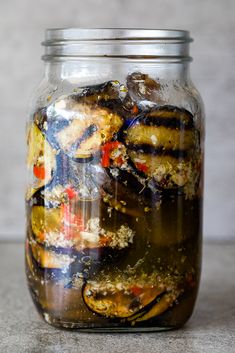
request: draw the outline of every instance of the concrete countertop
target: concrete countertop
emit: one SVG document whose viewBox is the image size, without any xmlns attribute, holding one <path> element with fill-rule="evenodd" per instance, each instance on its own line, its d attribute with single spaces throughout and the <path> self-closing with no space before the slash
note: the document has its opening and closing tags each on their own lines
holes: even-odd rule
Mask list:
<svg viewBox="0 0 235 353">
<path fill-rule="evenodd" d="M 158 333 L 130 334 L 92 334 L 67 331 L 56 329 L 43 322 L 37 314 L 27 290 L 24 272 L 23 245 L 19 243 L 0 243 L 0 353 L 113 353 L 153 353 L 157 352 L 192 353 L 204 352 L 209 353 L 235 353 L 235 243 L 225 244 L 208 244 L 204 245 L 203 269 L 200 293 L 194 314 L 185 327 L 179 330 Z"/>
</svg>

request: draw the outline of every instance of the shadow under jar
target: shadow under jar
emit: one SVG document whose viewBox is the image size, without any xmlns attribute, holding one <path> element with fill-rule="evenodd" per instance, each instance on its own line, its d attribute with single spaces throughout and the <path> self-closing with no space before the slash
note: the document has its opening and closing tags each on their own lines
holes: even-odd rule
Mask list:
<svg viewBox="0 0 235 353">
<path fill-rule="evenodd" d="M 201 252 L 203 143 L 204 138 L 203 121 L 203 108 L 200 96 L 189 77 L 189 44 L 191 40 L 187 31 L 122 29 L 52 29 L 46 31 L 45 50 L 45 76 L 38 89 L 33 100 L 27 131 L 28 157 L 28 183 L 26 195 L 27 225 L 26 250 L 26 269 L 29 288 L 34 302 L 39 312 L 48 323 L 58 327 L 100 331 L 157 331 L 181 327 L 189 318 L 195 303 L 200 278 Z"/>
</svg>

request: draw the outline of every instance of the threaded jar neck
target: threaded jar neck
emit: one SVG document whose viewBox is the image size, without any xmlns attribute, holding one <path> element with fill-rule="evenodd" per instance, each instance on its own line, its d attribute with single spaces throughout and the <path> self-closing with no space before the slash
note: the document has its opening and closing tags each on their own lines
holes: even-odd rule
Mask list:
<svg viewBox="0 0 235 353">
<path fill-rule="evenodd" d="M 78 60 L 89 58 L 104 58 L 114 58 L 141 61 L 178 62 L 190 61 L 189 50 L 189 44 L 192 40 L 188 31 L 178 30 L 135 29 L 92 29 L 67 28 L 63 29 L 50 29 L 46 30 L 45 40 L 42 44 L 45 48 L 45 52 L 42 58 L 46 61 L 55 61 Z"/>
</svg>

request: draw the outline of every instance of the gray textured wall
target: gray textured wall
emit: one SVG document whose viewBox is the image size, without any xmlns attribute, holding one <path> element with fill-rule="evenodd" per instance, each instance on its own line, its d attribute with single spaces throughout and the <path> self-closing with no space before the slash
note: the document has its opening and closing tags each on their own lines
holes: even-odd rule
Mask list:
<svg viewBox="0 0 235 353">
<path fill-rule="evenodd" d="M 235 0 L 133 0 L 71 0 L 67 1 L 57 0 L 42 0 L 38 1 L 26 0 L 1 1 L 0 16 L 0 113 L 1 117 L 0 142 L 1 157 L 0 162 L 0 236 L 11 238 L 24 236 L 24 205 L 23 201 L 24 179 L 24 127 L 30 93 L 41 77 L 43 70 L 43 65 L 39 58 L 42 53 L 40 42 L 43 38 L 45 28 L 50 27 L 78 26 L 109 27 L 144 27 L 189 29 L 195 41 L 192 47 L 192 54 L 195 60 L 192 66 L 192 76 L 205 101 L 207 119 L 205 205 L 204 234 L 209 238 L 230 238 L 235 236 L 235 189 L 234 185 L 235 173 L 235 121 L 234 112 L 235 90 L 235 22 L 234 18 L 235 8 Z"/>
</svg>

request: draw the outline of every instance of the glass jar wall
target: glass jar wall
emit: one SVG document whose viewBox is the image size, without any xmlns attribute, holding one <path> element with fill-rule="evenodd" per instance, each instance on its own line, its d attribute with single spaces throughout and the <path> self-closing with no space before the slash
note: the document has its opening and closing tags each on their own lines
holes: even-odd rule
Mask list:
<svg viewBox="0 0 235 353">
<path fill-rule="evenodd" d="M 200 97 L 189 77 L 189 33 L 185 31 L 135 30 L 107 30 L 64 29 L 47 31 L 45 44 L 45 76 L 39 87 L 33 100 L 27 131 L 28 154 L 27 158 L 28 180 L 26 195 L 27 226 L 26 247 L 26 269 L 29 288 L 34 302 L 39 312 L 47 322 L 58 327 L 110 331 L 139 331 L 171 329 L 182 326 L 191 315 L 196 299 L 200 276 L 201 254 L 202 174 L 203 164 L 203 109 Z"/>
</svg>

